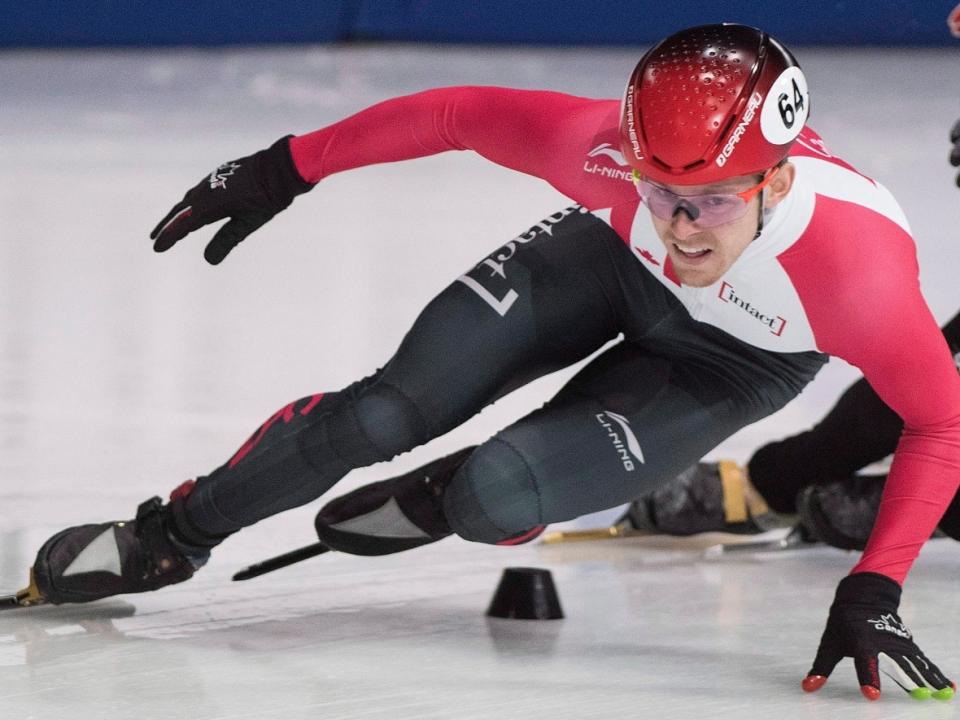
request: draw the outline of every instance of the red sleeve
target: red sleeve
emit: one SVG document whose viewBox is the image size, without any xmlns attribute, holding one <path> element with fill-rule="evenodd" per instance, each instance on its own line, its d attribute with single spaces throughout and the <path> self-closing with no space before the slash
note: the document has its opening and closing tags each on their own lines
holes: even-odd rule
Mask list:
<svg viewBox="0 0 960 720">
<path fill-rule="evenodd" d="M 854 570 L 882 573 L 902 583 L 922 546 L 933 533 L 960 485 L 960 378 L 944 338 L 918 292 L 910 306 L 915 310 L 908 319 L 903 312 L 890 318 L 896 328 L 889 340 L 899 340 L 899 347 L 874 361 L 860 364 L 867 379 L 883 401 L 904 419 L 904 427 L 885 486 L 877 519 L 865 551 Z"/>
<path fill-rule="evenodd" d="M 495 163 L 546 180 L 560 191 L 589 207 L 611 206 L 623 198 L 597 197 L 595 187 L 588 187 L 590 176 L 582 171 L 583 160 L 597 136 L 615 134 L 618 103 L 612 100 L 592 100 L 552 92 L 519 90 L 491 87 L 468 86 L 436 89 L 385 101 L 334 124 L 291 140 L 291 153 L 302 178 L 313 183 L 335 173 L 372 164 L 412 159 L 451 150 L 472 150 Z M 621 182 L 613 187 L 629 199 L 632 188 Z"/>
<path fill-rule="evenodd" d="M 930 537 L 960 484 L 960 376 L 945 341 L 920 292 L 914 244 L 906 232 L 883 215 L 837 200 L 817 196 L 817 219 L 807 230 L 832 246 L 828 251 L 783 256 L 782 262 L 798 283 L 820 349 L 859 367 L 880 398 L 903 419 L 905 426 L 894 457 L 871 538 L 854 572 L 868 571 L 885 574 L 901 584 L 925 541 Z"/>
</svg>

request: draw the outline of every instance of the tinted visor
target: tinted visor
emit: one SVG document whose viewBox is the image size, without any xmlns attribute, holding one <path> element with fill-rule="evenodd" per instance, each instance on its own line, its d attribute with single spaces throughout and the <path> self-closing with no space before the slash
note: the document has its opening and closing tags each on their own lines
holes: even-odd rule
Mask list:
<svg viewBox="0 0 960 720">
<path fill-rule="evenodd" d="M 671 221 L 678 212 L 685 212 L 690 220 L 703 228 L 711 228 L 737 220 L 746 214 L 751 199 L 760 192 L 771 180 L 777 169 L 773 167 L 765 173 L 760 183 L 746 190 L 734 193 L 720 193 L 689 195 L 679 195 L 662 186 L 640 177 L 636 177 L 635 181 L 641 200 L 655 216 L 662 220 Z"/>
</svg>

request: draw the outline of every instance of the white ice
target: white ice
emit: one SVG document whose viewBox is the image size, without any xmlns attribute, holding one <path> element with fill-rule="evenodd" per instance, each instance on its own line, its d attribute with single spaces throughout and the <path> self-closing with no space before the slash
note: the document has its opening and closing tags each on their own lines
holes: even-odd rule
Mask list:
<svg viewBox="0 0 960 720">
<path fill-rule="evenodd" d="M 63 526 L 130 517 L 138 502 L 222 463 L 263 419 L 293 398 L 342 386 L 386 361 L 421 307 L 448 282 L 492 250 L 568 201 L 547 185 L 462 152 L 333 176 L 245 243 L 217 269 L 203 263 L 201 238 L 192 238 L 166 255 L 154 256 L 146 234 L 188 187 L 220 162 L 262 148 L 283 134 L 306 132 L 387 97 L 433 86 L 476 83 L 553 89 L 596 97 L 617 97 L 639 50 L 360 47 L 333 48 L 53 52 L 7 52 L 0 62 L 0 588 L 18 588 L 41 541 Z M 0 718 L 518 718 L 946 718 L 958 703 L 917 705 L 889 684 L 879 704 L 861 699 L 849 660 L 817 696 L 804 696 L 798 684 L 811 662 L 835 584 L 856 557 L 824 548 L 770 559 L 704 560 L 701 542 L 630 540 L 551 547 L 489 548 L 453 539 L 409 554 L 376 559 L 329 555 L 247 583 L 230 583 L 230 574 L 250 562 L 312 541 L 314 504 L 263 522 L 229 540 L 192 582 L 150 595 L 0 615 Z M 955 51 L 798 49 L 814 95 L 812 122 L 835 151 L 894 190 L 918 239 L 923 287 L 939 322 L 958 310 L 960 198 L 947 162 L 947 130 L 958 114 Z M 929 655 L 954 677 L 960 676 L 957 574 L 960 547 L 941 539 L 926 547 L 907 584 L 902 614 Z M 414 467 L 439 454 L 482 439 L 548 398 L 572 372 L 568 369 L 517 392 L 454 432 L 391 463 L 355 472 L 330 494 Z M 730 438 L 713 455 L 745 460 L 760 443 L 804 428 L 820 417 L 856 371 L 835 361 L 786 409 Z M 557 582 L 566 619 L 549 622 L 487 620 L 483 612 L 504 566 L 548 567 Z"/>
</svg>

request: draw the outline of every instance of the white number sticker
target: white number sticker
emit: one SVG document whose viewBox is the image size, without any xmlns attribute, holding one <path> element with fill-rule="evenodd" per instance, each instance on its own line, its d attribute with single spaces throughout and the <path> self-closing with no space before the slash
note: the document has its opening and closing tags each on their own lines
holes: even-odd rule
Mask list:
<svg viewBox="0 0 960 720">
<path fill-rule="evenodd" d="M 794 140 L 803 128 L 809 113 L 809 95 L 806 80 L 799 67 L 790 67 L 779 76 L 766 96 L 760 119 L 762 133 L 768 142 L 778 145 L 785 144 Z"/>
</svg>

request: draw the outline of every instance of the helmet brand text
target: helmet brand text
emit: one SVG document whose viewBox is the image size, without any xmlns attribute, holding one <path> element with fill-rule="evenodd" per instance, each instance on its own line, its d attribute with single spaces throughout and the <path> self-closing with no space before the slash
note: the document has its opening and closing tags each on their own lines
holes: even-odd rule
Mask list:
<svg viewBox="0 0 960 720">
<path fill-rule="evenodd" d="M 736 148 L 738 143 L 752 121 L 763 100 L 763 95 L 758 92 L 754 92 L 748 103 L 742 119 L 735 128 L 729 139 L 717 157 L 715 161 L 718 167 L 723 167 Z"/>
<path fill-rule="evenodd" d="M 639 160 L 643 160 L 643 155 L 636 130 L 636 123 L 634 109 L 634 100 L 635 86 L 630 84 L 627 90 L 625 102 L 627 132 L 635 159 Z"/>
</svg>

